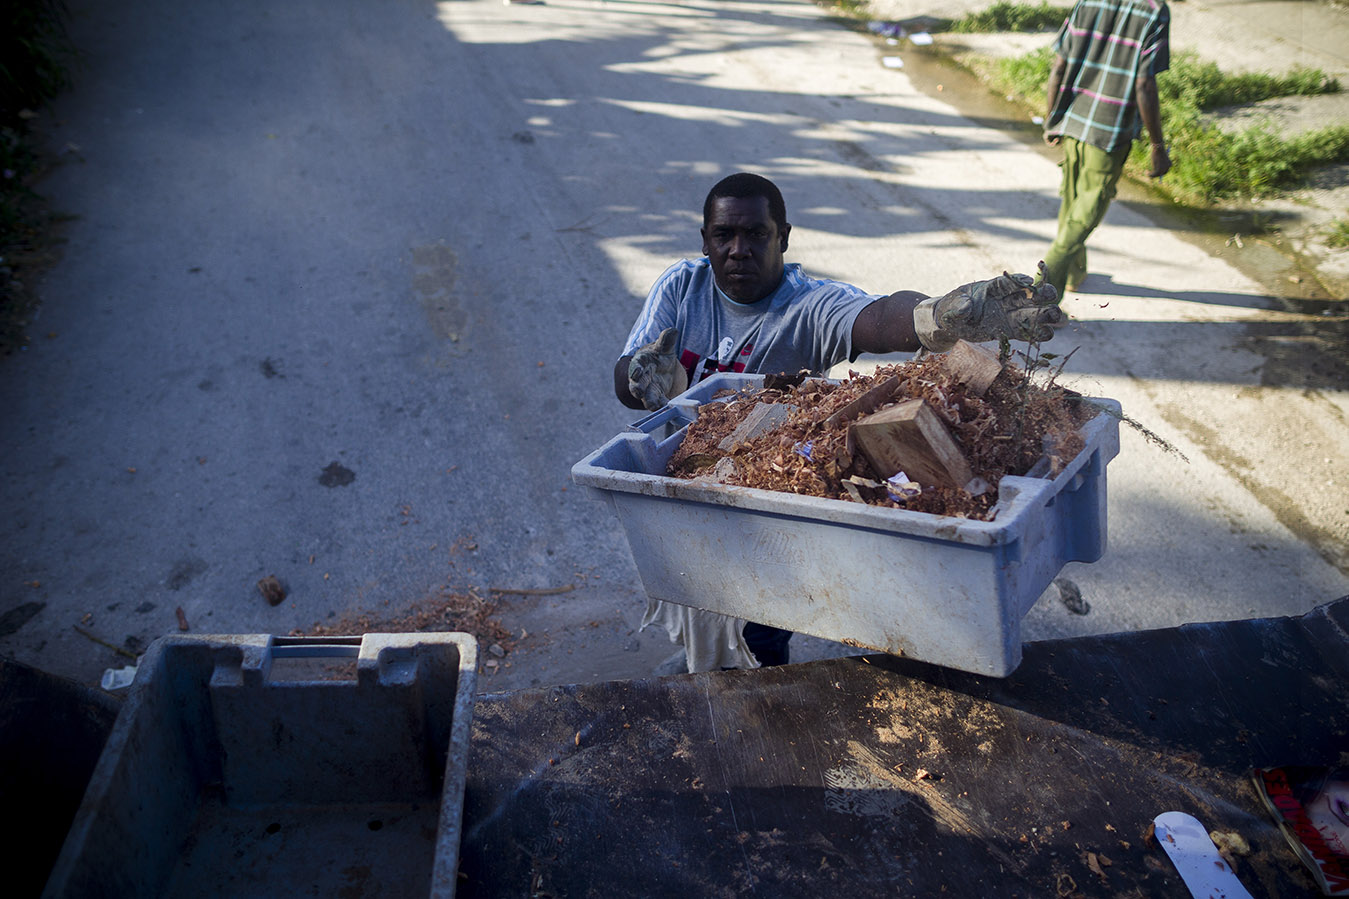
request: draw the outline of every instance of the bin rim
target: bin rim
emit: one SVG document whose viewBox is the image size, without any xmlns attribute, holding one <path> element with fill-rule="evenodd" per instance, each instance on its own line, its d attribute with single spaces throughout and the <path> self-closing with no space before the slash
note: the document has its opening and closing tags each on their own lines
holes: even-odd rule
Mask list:
<svg viewBox="0 0 1349 899">
<path fill-rule="evenodd" d="M 1024 531 L 1019 522 L 1026 511 L 1046 504 L 1070 485 L 1098 450 L 1103 452 L 1102 466 L 1118 453 L 1118 424 L 1122 407 L 1116 400 L 1087 396 L 1082 398 L 1102 410 L 1080 428 L 1085 447 L 1052 480 L 1006 474 L 999 483 L 999 509 L 995 520 L 984 521 L 792 493 L 671 477 L 670 475 L 608 469 L 598 462 L 622 443 L 650 446 L 656 443 L 652 435 L 639 430 L 620 433 L 573 465 L 571 473 L 574 483 L 605 493 L 610 491 L 712 505 L 888 532 L 981 546 L 996 546 L 1016 541 Z M 696 418 L 697 406 L 709 401 L 715 390 L 734 385 L 742 387 L 762 380 L 762 375 L 721 374 L 710 377 L 669 404 L 685 408 Z M 681 440 L 687 424 L 678 431 Z"/>
</svg>

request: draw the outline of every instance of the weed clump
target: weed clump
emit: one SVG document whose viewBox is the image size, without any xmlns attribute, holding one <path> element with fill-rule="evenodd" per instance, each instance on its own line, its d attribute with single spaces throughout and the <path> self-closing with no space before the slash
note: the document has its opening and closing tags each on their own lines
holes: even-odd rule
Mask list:
<svg viewBox="0 0 1349 899">
<path fill-rule="evenodd" d="M 1046 1 L 1036 5 L 1008 2 L 1000 0 L 986 9 L 972 12 L 952 22 L 950 31 L 958 33 L 1037 32 L 1057 29 L 1067 17 L 1070 7 L 1052 5 Z"/>
<path fill-rule="evenodd" d="M 40 269 L 47 257 L 41 248 L 47 240 L 50 218 L 42 199 L 30 188 L 42 165 L 31 126 L 36 112 L 70 86 L 76 52 L 66 30 L 67 12 L 62 0 L 8 0 L 0 4 L 0 353 L 8 353 L 25 342 L 24 332 L 36 302 L 29 283 L 33 269 Z"/>
</svg>

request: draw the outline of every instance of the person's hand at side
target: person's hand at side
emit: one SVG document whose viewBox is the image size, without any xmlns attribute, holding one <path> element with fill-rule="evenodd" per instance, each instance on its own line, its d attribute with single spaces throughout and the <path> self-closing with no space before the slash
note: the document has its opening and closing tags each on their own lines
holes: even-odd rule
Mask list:
<svg viewBox="0 0 1349 899">
<path fill-rule="evenodd" d="M 675 328 L 666 328 L 656 340 L 638 349 L 632 356 L 628 370 L 628 388 L 632 395 L 640 400 L 647 410 L 655 411 L 663 407 L 670 398 L 684 392 L 688 386 L 688 377 L 678 358 L 679 331 Z"/>
<path fill-rule="evenodd" d="M 1148 173 L 1149 177 L 1155 179 L 1160 178 L 1168 172 L 1172 165 L 1168 150 L 1165 144 L 1153 143 L 1150 150 L 1150 169 Z"/>
<path fill-rule="evenodd" d="M 1055 325 L 1063 321 L 1056 290 L 1048 281 L 1045 265 L 1040 262 L 1038 279 L 1022 274 L 1005 273 L 997 278 L 965 284 L 941 297 L 930 298 L 918 304 L 913 313 L 915 330 L 922 345 L 932 352 L 946 352 L 961 338 L 974 343 L 1003 339 L 1043 342 L 1052 338 Z"/>
</svg>

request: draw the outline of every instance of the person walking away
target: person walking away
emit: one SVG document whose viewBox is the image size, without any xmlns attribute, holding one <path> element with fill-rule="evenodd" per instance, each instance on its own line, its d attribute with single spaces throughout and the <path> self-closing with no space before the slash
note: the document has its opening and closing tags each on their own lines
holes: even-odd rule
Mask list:
<svg viewBox="0 0 1349 899">
<path fill-rule="evenodd" d="M 1163 133 L 1155 75 L 1169 68 L 1169 9 L 1164 0 L 1078 0 L 1057 34 L 1047 90 L 1048 107 L 1044 135 L 1048 144 L 1063 147 L 1061 198 L 1056 237 L 1045 258 L 1049 280 L 1061 298 L 1065 290 L 1077 290 L 1088 273 L 1086 241 L 1105 216 L 1134 140 L 1146 129 L 1150 143 L 1150 178 L 1160 178 L 1172 167 Z"/>
</svg>

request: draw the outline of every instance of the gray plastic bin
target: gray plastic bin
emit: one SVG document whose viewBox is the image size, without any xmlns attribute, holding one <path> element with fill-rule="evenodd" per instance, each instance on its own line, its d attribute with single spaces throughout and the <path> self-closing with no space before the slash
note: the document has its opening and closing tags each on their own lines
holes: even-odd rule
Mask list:
<svg viewBox="0 0 1349 899">
<path fill-rule="evenodd" d="M 458 632 L 334 638 L 281 638 L 269 636 L 179 636 L 160 638 L 147 651 L 48 881 L 44 896 L 246 896 L 275 895 L 452 897 L 455 891 L 477 654 L 475 638 Z M 344 659 L 355 662 L 355 679 L 318 679 L 303 666 Z M 288 667 L 310 679 L 287 678 Z"/>
<path fill-rule="evenodd" d="M 672 478 L 662 473 L 699 407 L 720 390 L 758 387 L 762 376 L 724 373 L 710 377 L 574 465 L 572 478 L 608 502 L 625 530 L 637 569 L 650 597 L 981 674 L 1006 677 L 1021 659 L 1020 621 L 1068 561 L 1093 562 L 1103 555 L 1106 539 L 1106 465 L 1118 452 L 1118 402 L 1094 399 L 1105 410 L 1082 429 L 1087 446 L 1053 480 L 1010 476 L 1001 479 L 997 518 L 982 522 L 836 500 Z"/>
</svg>

